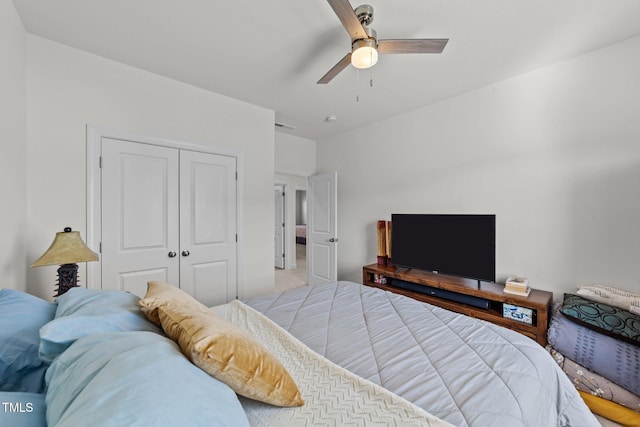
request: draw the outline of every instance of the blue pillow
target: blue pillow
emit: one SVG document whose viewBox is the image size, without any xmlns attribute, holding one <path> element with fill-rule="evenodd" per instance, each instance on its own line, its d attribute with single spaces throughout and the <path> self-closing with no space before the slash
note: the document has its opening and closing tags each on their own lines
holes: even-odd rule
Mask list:
<svg viewBox="0 0 640 427">
<path fill-rule="evenodd" d="M 0 391 L 16 391 L 41 393 L 44 389 L 44 373 L 48 365 L 38 357 L 38 348 L 40 340 L 39 333 L 40 328 L 54 318 L 56 308 L 55 304 L 26 293 L 11 289 L 0 289 Z"/>
<path fill-rule="evenodd" d="M 147 331 L 162 333 L 158 327 L 147 320 L 138 305 L 139 297 L 123 291 L 103 290 L 96 290 L 77 287 L 71 289 L 57 298 L 55 319 L 44 326 L 40 331 L 39 357 L 49 363 L 57 356 L 63 352 L 76 340 L 84 336 L 97 333 L 128 331 Z"/>
<path fill-rule="evenodd" d="M 0 403 L 3 403 L 0 407 L 0 426 L 23 427 L 46 427 L 46 417 L 45 394 L 26 392 L 8 392 L 0 391 Z"/>
<path fill-rule="evenodd" d="M 249 426 L 248 420 L 237 396 L 229 386 L 211 377 L 187 360 L 175 342 L 161 335 L 147 332 L 119 332 L 87 336 L 79 339 L 53 362 L 46 375 L 48 389 L 46 400 L 48 425 L 58 427 L 88 425 L 95 427 L 147 426 L 163 425 L 168 426 Z"/>
</svg>

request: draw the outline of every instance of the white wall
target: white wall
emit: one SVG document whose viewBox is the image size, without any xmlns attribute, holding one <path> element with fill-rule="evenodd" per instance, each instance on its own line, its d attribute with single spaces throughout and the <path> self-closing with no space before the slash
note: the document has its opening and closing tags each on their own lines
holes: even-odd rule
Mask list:
<svg viewBox="0 0 640 427">
<path fill-rule="evenodd" d="M 313 175 L 316 169 L 316 145 L 315 141 L 279 132 L 275 132 L 275 173 L 294 175 L 306 177 Z"/>
<path fill-rule="evenodd" d="M 306 225 L 307 221 L 307 194 L 305 190 L 296 190 L 296 199 L 295 203 L 296 207 L 295 218 L 296 216 L 296 225 Z"/>
<path fill-rule="evenodd" d="M 341 279 L 361 281 L 361 266 L 376 261 L 375 220 L 390 218 L 390 213 L 495 213 L 497 217 L 497 265 L 498 281 L 514 274 L 528 276 L 533 287 L 554 291 L 556 300 L 580 283 L 610 284 L 640 292 L 640 54 L 640 36 L 626 41 L 507 81 L 322 141 L 318 141 L 318 171 L 338 170 L 339 179 L 339 275 Z"/>
<path fill-rule="evenodd" d="M 0 288 L 11 288 L 27 291 L 26 272 L 29 264 L 26 252 L 27 164 L 26 86 L 26 63 L 25 54 L 26 32 L 11 0 L 0 0 L 0 65 L 0 138 L 0 197 L 2 201 L 0 212 L 0 269 Z"/>
<path fill-rule="evenodd" d="M 247 297 L 274 290 L 273 241 L 274 112 L 67 47 L 29 34 L 27 42 L 28 193 L 28 259 L 36 259 L 47 248 L 56 232 L 68 225 L 86 235 L 86 203 L 85 130 L 86 124 L 100 125 L 173 140 L 210 145 L 235 147 L 244 150 L 244 178 L 243 223 L 245 239 L 244 289 L 240 289 L 240 297 Z M 55 267 L 43 267 L 29 271 L 29 281 L 38 287 L 35 293 L 50 297 L 56 277 Z M 87 276 L 81 266 L 81 281 Z"/>
</svg>

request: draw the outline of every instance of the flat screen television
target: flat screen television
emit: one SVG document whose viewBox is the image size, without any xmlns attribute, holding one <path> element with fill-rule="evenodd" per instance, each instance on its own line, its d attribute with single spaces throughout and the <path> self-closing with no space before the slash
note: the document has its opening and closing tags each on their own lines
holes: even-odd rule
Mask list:
<svg viewBox="0 0 640 427">
<path fill-rule="evenodd" d="M 391 253 L 391 261 L 396 266 L 424 270 L 436 273 L 493 282 L 495 281 L 495 241 L 496 219 L 495 215 L 466 214 L 392 214 Z"/>
</svg>

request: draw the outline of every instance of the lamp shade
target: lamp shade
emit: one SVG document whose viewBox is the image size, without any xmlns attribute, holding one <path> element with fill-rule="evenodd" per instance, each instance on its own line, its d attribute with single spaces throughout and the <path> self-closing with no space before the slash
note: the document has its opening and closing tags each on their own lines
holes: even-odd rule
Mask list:
<svg viewBox="0 0 640 427">
<path fill-rule="evenodd" d="M 82 240 L 78 231 L 71 231 L 71 228 L 67 227 L 64 232 L 57 232 L 53 242 L 43 255 L 30 266 L 37 267 L 51 265 L 56 265 L 71 264 L 80 262 L 97 261 L 99 258 L 97 254 L 89 249 Z"/>
</svg>

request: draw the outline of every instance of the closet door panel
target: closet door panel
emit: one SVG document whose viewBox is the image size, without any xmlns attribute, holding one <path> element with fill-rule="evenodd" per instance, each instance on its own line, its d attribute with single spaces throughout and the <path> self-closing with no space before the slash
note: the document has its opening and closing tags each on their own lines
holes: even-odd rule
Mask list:
<svg viewBox="0 0 640 427">
<path fill-rule="evenodd" d="M 235 298 L 237 293 L 236 260 L 236 160 L 232 157 L 181 150 L 180 155 L 180 278 L 181 288 L 207 306 L 224 303 Z"/>
<path fill-rule="evenodd" d="M 229 265 L 228 261 L 224 260 L 221 261 L 207 262 L 199 264 L 190 264 L 191 274 L 193 275 L 194 291 L 193 297 L 209 307 L 216 305 L 223 304 L 236 298 L 235 291 L 235 285 L 233 285 L 229 284 Z M 228 286 L 223 286 L 223 284 L 228 284 Z"/>
<path fill-rule="evenodd" d="M 145 294 L 148 280 L 158 280 L 178 285 L 179 277 L 179 256 L 171 257 L 169 253 L 178 251 L 179 237 L 178 184 L 178 150 L 127 141 L 103 138 L 102 147 L 102 288 L 125 290 L 140 296 Z"/>
</svg>

